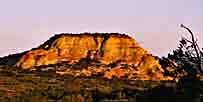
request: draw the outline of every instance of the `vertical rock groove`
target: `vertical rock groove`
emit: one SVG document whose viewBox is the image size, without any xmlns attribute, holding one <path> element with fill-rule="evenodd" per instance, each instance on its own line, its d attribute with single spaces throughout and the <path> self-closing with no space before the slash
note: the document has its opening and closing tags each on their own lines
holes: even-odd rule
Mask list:
<svg viewBox="0 0 203 102">
<path fill-rule="evenodd" d="M 110 37 L 109 34 L 104 34 L 106 35 L 102 35 L 103 39 L 102 43 L 101 41 L 101 47 L 100 45 L 99 52 L 101 53 L 99 53 L 102 58 L 104 55 L 104 46 L 109 37 Z"/>
</svg>

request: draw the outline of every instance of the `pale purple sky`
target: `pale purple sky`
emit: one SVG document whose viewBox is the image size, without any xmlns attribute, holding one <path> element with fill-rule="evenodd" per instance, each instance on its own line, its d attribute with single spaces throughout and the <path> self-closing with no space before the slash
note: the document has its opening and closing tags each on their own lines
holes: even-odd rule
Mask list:
<svg viewBox="0 0 203 102">
<path fill-rule="evenodd" d="M 131 34 L 142 46 L 153 53 L 153 54 L 161 56 L 164 55 L 176 48 L 181 35 L 187 34 L 186 30 L 179 27 L 180 24 L 182 23 L 189 27 L 196 35 L 199 41 L 199 44 L 203 46 L 203 0 L 0 0 L 0 56 L 4 56 L 10 54 L 23 51 L 28 50 L 41 44 L 45 41 L 49 39 L 54 33 L 65 32 L 118 32 Z"/>
</svg>

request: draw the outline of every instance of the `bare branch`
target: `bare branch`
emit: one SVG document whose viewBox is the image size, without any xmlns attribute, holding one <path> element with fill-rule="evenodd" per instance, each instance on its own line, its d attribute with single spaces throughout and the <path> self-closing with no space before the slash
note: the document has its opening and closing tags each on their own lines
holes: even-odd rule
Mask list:
<svg viewBox="0 0 203 102">
<path fill-rule="evenodd" d="M 181 23 L 181 27 L 186 28 L 184 29 L 189 30 L 187 31 L 191 34 L 192 38 L 192 42 L 194 46 L 195 51 L 197 55 L 197 57 L 200 61 L 201 60 L 199 54 L 198 49 L 197 51 L 196 43 L 194 39 L 194 35 L 191 30 L 182 24 Z"/>
<path fill-rule="evenodd" d="M 197 61 L 200 66 L 201 59 L 199 51 L 200 51 L 198 47 L 199 47 L 196 42 L 194 38 L 194 35 L 192 31 L 187 27 L 182 24 L 180 25 L 183 29 L 184 28 L 191 34 L 192 40 L 192 44 L 195 50 L 198 61 Z M 203 73 L 203 70 L 202 72 L 201 67 L 199 67 L 199 71 Z"/>
</svg>

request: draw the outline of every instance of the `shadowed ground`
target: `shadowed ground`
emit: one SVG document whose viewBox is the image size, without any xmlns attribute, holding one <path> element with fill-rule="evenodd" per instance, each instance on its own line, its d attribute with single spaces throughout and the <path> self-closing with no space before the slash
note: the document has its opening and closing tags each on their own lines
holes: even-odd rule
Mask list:
<svg viewBox="0 0 203 102">
<path fill-rule="evenodd" d="M 109 80 L 101 78 L 103 77 L 96 76 L 89 78 L 84 78 L 80 77 L 76 78 L 66 75 L 62 76 L 57 74 L 52 70 L 32 72 L 26 72 L 26 70 L 19 70 L 19 69 L 6 66 L 1 66 L 0 71 L 0 101 L 3 102 L 63 102 L 183 102 L 190 102 L 194 101 L 197 102 L 201 102 L 203 98 L 200 97 L 200 93 L 198 93 L 199 88 L 195 85 L 201 84 L 189 81 L 184 81 L 184 86 L 180 83 L 176 83 L 172 81 L 157 81 L 125 80 L 121 80 L 115 79 Z M 190 83 L 192 86 L 191 88 Z"/>
</svg>

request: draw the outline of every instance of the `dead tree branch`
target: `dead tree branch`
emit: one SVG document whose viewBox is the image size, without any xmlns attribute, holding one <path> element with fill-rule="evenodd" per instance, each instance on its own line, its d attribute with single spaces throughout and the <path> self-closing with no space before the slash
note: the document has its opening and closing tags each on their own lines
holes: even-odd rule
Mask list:
<svg viewBox="0 0 203 102">
<path fill-rule="evenodd" d="M 198 46 L 196 43 L 195 38 L 194 40 L 194 35 L 191 30 L 182 24 L 181 23 L 181 27 L 185 28 L 191 35 L 192 39 L 192 43 L 194 47 L 198 60 L 201 60 L 197 46 Z"/>
<path fill-rule="evenodd" d="M 182 24 L 181 23 L 181 27 L 186 29 L 191 35 L 192 39 L 192 45 L 194 48 L 196 54 L 197 60 L 197 62 L 199 66 L 199 70 L 202 74 L 203 71 L 202 71 L 200 66 L 201 62 L 200 64 L 201 60 L 201 53 L 200 55 L 201 52 L 199 47 L 195 40 L 193 32 L 187 27 Z"/>
</svg>

